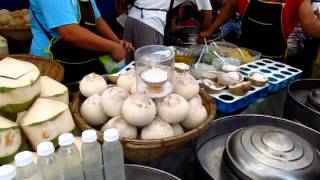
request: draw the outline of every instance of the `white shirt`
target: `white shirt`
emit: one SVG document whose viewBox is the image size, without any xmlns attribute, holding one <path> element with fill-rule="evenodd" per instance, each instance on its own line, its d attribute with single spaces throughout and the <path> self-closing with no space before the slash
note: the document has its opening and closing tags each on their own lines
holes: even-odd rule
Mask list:
<svg viewBox="0 0 320 180">
<path fill-rule="evenodd" d="M 136 19 L 146 24 L 154 29 L 163 35 L 164 35 L 164 30 L 166 23 L 166 18 L 167 12 L 162 11 L 142 10 L 143 16 L 142 18 L 141 10 L 137 8 L 133 7 L 129 10 L 129 12 L 128 16 L 132 18 Z M 168 10 L 170 5 L 170 0 L 136 0 L 135 5 L 141 8 L 151 9 L 155 9 Z M 190 1 L 196 4 L 198 8 L 198 10 L 212 10 L 212 6 L 211 5 L 210 0 L 189 0 Z M 174 4 L 173 7 L 176 7 L 184 2 L 188 0 L 174 0 Z"/>
</svg>

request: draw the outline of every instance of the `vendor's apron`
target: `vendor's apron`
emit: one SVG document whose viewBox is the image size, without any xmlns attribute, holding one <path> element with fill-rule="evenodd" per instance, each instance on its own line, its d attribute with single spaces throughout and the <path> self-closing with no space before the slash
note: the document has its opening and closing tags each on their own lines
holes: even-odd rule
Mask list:
<svg viewBox="0 0 320 180">
<path fill-rule="evenodd" d="M 245 12 L 242 23 L 242 33 L 240 37 L 239 44 L 241 46 L 261 52 L 264 58 L 268 58 L 282 62 L 285 60 L 285 55 L 287 47 L 287 42 L 285 37 L 283 33 L 282 22 L 282 12 L 285 5 L 284 0 L 282 0 L 279 2 L 265 2 L 261 0 L 251 0 L 248 5 Z"/>
<path fill-rule="evenodd" d="M 69 83 L 80 80 L 84 76 L 89 73 L 94 72 L 101 74 L 105 74 L 106 72 L 102 63 L 98 59 L 99 56 L 106 55 L 101 52 L 92 51 L 81 48 L 73 45 L 61 39 L 57 40 L 53 37 L 44 29 L 35 16 L 34 12 L 33 15 L 38 22 L 39 25 L 44 32 L 47 36 L 50 41 L 51 39 L 51 45 L 49 46 L 49 50 L 52 57 L 63 65 L 65 69 L 64 83 Z M 87 29 L 96 34 L 99 34 L 96 30 L 95 15 L 90 1 L 84 2 L 79 0 L 80 21 L 79 25 L 82 27 Z"/>
</svg>

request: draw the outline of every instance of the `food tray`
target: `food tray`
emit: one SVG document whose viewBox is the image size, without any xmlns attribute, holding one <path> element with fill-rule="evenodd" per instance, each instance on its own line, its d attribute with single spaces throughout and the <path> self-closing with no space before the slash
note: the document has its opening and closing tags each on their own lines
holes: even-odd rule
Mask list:
<svg viewBox="0 0 320 180">
<path fill-rule="evenodd" d="M 266 86 L 260 87 L 254 86 L 252 85 L 251 89 L 246 95 L 242 96 L 238 96 L 231 94 L 228 90 L 224 90 L 217 94 L 210 94 L 211 97 L 215 99 L 217 107 L 217 108 L 220 112 L 227 113 L 231 113 L 250 104 L 260 98 L 265 96 L 268 92 L 268 84 L 264 85 Z"/>
<path fill-rule="evenodd" d="M 259 72 L 265 74 L 269 79 L 268 83 L 269 83 L 268 91 L 269 93 L 273 93 L 287 87 L 290 83 L 291 82 L 300 79 L 302 72 L 302 70 L 293 67 L 285 64 L 270 60 L 271 59 L 261 59 L 256 61 L 247 64 L 241 65 L 241 73 L 246 77 L 252 72 Z"/>
</svg>

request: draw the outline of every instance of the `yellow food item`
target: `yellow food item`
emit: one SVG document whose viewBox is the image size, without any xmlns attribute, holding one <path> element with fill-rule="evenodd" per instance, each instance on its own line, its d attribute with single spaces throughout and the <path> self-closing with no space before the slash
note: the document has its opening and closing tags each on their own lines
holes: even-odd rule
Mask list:
<svg viewBox="0 0 320 180">
<path fill-rule="evenodd" d="M 241 63 L 244 64 L 250 62 L 250 61 L 252 58 L 252 57 L 248 50 L 244 49 L 239 49 L 241 50 L 236 49 L 235 49 L 231 51 L 230 51 L 228 55 L 229 56 L 232 58 L 235 58 L 241 60 Z M 242 53 L 241 55 L 240 50 Z"/>
<path fill-rule="evenodd" d="M 194 60 L 195 61 L 193 57 L 192 56 L 180 55 L 176 55 L 175 58 L 175 62 L 182 63 L 184 63 L 190 65 L 194 64 Z"/>
</svg>

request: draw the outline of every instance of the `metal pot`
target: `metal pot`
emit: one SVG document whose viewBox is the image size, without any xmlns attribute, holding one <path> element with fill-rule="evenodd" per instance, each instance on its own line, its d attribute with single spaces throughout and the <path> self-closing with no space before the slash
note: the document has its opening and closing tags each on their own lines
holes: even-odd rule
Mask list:
<svg viewBox="0 0 320 180">
<path fill-rule="evenodd" d="M 320 173 L 316 168 L 319 167 L 320 159 L 319 155 L 320 143 L 318 140 L 320 137 L 320 133 L 300 124 L 287 120 L 270 116 L 254 115 L 239 115 L 222 118 L 215 121 L 206 132 L 199 136 L 198 141 L 196 146 L 198 162 L 202 167 L 202 172 L 198 175 L 203 179 L 227 180 L 260 179 L 319 179 Z"/>
<path fill-rule="evenodd" d="M 299 122 L 320 132 L 320 107 L 319 102 L 320 104 L 319 92 L 320 84 L 320 80 L 314 79 L 305 79 L 296 81 L 289 85 L 288 90 L 287 98 L 285 104 L 283 117 L 291 120 Z"/>
<path fill-rule="evenodd" d="M 126 164 L 125 167 L 126 175 L 128 180 L 144 180 L 142 179 L 149 180 L 180 180 L 180 179 L 170 174 L 163 171 L 157 169 L 144 166 L 128 164 Z"/>
</svg>

